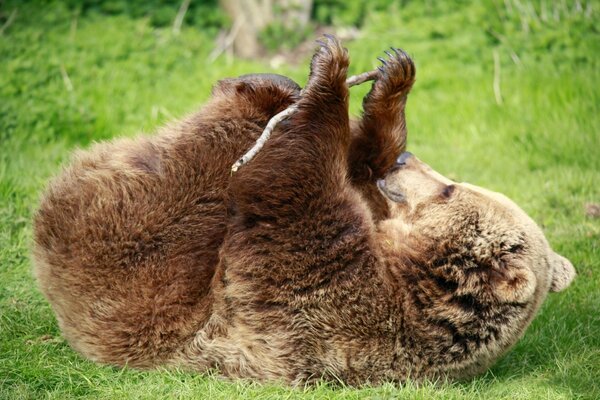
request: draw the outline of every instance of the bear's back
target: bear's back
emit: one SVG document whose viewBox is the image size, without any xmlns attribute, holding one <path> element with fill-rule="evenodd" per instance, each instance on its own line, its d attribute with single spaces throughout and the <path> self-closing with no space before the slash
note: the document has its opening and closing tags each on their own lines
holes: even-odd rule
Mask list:
<svg viewBox="0 0 600 400">
<path fill-rule="evenodd" d="M 88 357 L 98 361 L 121 364 L 126 360 L 130 365 L 149 366 L 162 362 L 204 323 L 210 311 L 210 283 L 218 261 L 218 252 L 226 230 L 226 206 L 224 198 L 230 175 L 229 167 L 260 132 L 259 126 L 231 120 L 205 121 L 200 113 L 175 126 L 166 128 L 155 137 L 141 137 L 98 144 L 75 155 L 73 162 L 49 185 L 35 218 L 34 229 L 35 272 L 42 290 L 53 306 L 65 336 L 74 347 Z"/>
</svg>

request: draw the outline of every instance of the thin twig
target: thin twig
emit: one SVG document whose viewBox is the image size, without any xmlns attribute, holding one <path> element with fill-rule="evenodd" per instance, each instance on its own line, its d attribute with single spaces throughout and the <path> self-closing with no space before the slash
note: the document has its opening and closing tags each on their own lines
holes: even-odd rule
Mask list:
<svg viewBox="0 0 600 400">
<path fill-rule="evenodd" d="M 238 171 L 239 168 L 249 162 L 262 148 L 270 137 L 274 129 L 278 123 L 292 114 L 298 109 L 297 104 L 294 104 L 271 118 L 260 136 L 252 148 L 246 152 L 243 156 L 234 163 L 231 168 L 232 173 Z M 349 77 L 346 81 L 349 87 L 361 84 L 370 80 L 375 80 L 379 72 L 377 69 Z"/>
<path fill-rule="evenodd" d="M 269 121 L 266 127 L 261 135 L 258 139 L 253 147 L 237 161 L 233 165 L 231 168 L 231 172 L 236 172 L 240 167 L 248 162 L 257 154 L 267 141 L 270 137 L 272 132 L 277 124 L 282 120 L 293 113 L 297 110 L 297 105 L 293 105 L 272 117 Z"/>
<path fill-rule="evenodd" d="M 74 41 L 76 35 L 78 23 L 79 11 L 75 12 L 71 21 L 70 28 L 70 32 L 69 36 L 71 41 Z"/>
<path fill-rule="evenodd" d="M 503 103 L 500 84 L 501 72 L 500 68 L 501 68 L 499 55 L 497 49 L 493 49 L 494 71 L 493 89 L 497 105 L 502 105 Z"/>
<path fill-rule="evenodd" d="M 60 64 L 60 70 L 63 81 L 66 88 L 68 92 L 72 92 L 74 89 L 74 87 L 70 78 L 63 64 Z"/>
<path fill-rule="evenodd" d="M 346 82 L 350 88 L 351 87 L 357 85 L 359 85 L 367 81 L 374 80 L 375 80 L 379 72 L 377 69 L 370 71 L 349 77 Z"/>
<path fill-rule="evenodd" d="M 231 47 L 232 47 L 235 40 L 242 26 L 245 22 L 245 18 L 242 17 L 235 20 L 231 29 L 229 33 L 225 37 L 223 41 L 222 45 L 216 47 L 210 54 L 208 58 L 211 63 L 215 61 L 221 54 Z"/>
<path fill-rule="evenodd" d="M 180 33 L 182 24 L 186 13 L 189 7 L 190 3 L 191 0 L 183 0 L 183 1 L 179 9 L 173 24 L 173 32 L 176 36 Z"/>
<path fill-rule="evenodd" d="M 15 8 L 11 13 L 6 22 L 0 28 L 0 36 L 2 36 L 4 32 L 13 22 L 16 17 L 17 13 L 17 9 Z"/>
<path fill-rule="evenodd" d="M 507 47 L 510 53 L 511 58 L 516 65 L 520 67 L 522 64 L 521 60 L 514 50 L 505 37 L 491 29 L 488 32 L 493 36 L 500 42 Z"/>
</svg>

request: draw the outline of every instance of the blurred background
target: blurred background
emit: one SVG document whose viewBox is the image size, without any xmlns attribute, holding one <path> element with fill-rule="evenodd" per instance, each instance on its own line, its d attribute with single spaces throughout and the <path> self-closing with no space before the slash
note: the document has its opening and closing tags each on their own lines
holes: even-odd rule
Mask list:
<svg viewBox="0 0 600 400">
<path fill-rule="evenodd" d="M 551 296 L 521 342 L 487 374 L 465 384 L 406 389 L 373 389 L 372 396 L 421 395 L 421 398 L 600 398 L 600 192 L 600 0 L 382 0 L 360 1 L 326 0 L 94 0 L 32 1 L 0 0 L 0 398 L 154 398 L 177 393 L 185 398 L 210 389 L 214 398 L 229 398 L 249 393 L 256 397 L 288 395 L 286 390 L 234 385 L 184 372 L 158 373 L 108 369 L 80 359 L 63 341 L 51 310 L 36 289 L 29 262 L 30 221 L 47 180 L 58 173 L 74 149 L 90 147 L 91 142 L 142 133 L 151 134 L 160 126 L 197 110 L 208 97 L 216 80 L 253 72 L 272 72 L 287 75 L 304 86 L 315 41 L 323 32 L 338 35 L 350 51 L 350 75 L 371 70 L 389 46 L 404 48 L 415 60 L 418 78 L 407 104 L 408 149 L 446 176 L 503 192 L 520 204 L 544 229 L 553 248 L 573 261 L 579 276 L 566 292 Z M 351 89 L 351 113 L 357 117 L 369 83 Z M 320 389 L 311 395 L 332 398 L 355 398 L 363 392 Z"/>
</svg>

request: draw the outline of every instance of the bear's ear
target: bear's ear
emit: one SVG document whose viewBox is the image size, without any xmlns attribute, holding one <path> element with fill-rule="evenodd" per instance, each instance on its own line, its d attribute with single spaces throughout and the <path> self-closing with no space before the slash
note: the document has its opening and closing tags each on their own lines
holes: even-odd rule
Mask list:
<svg viewBox="0 0 600 400">
<path fill-rule="evenodd" d="M 550 291 L 554 292 L 558 292 L 566 288 L 574 278 L 576 274 L 576 272 L 571 262 L 564 257 L 552 251 L 551 250 L 549 259 L 551 275 L 551 282 Z"/>
<path fill-rule="evenodd" d="M 251 87 L 250 83 L 244 82 L 237 78 L 228 78 L 217 81 L 213 86 L 212 89 L 212 96 L 215 97 L 219 95 L 228 95 L 230 96 L 235 94 L 238 92 L 244 92 L 246 89 Z"/>
<path fill-rule="evenodd" d="M 514 266 L 500 273 L 496 271 L 496 275 L 492 275 L 493 288 L 496 298 L 503 302 L 524 302 L 529 301 L 535 292 L 536 280 L 534 273 L 528 268 L 521 268 Z"/>
</svg>

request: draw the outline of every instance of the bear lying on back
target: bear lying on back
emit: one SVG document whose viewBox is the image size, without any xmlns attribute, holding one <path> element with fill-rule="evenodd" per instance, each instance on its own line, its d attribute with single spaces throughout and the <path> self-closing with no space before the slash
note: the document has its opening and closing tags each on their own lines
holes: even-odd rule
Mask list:
<svg viewBox="0 0 600 400">
<path fill-rule="evenodd" d="M 481 372 L 519 339 L 548 292 L 566 288 L 575 274 L 571 263 L 551 250 L 539 227 L 515 205 L 502 195 L 444 178 L 404 150 L 406 135 L 404 106 L 416 72 L 411 59 L 401 50 L 389 55 L 364 103 L 362 120 L 351 123 L 348 118 L 347 53 L 335 39 L 328 37 L 312 59 L 310 78 L 304 91 L 287 78 L 270 75 L 250 75 L 217 83 L 212 98 L 200 112 L 150 138 L 123 139 L 95 145 L 91 150 L 78 153 L 69 167 L 48 187 L 35 218 L 35 271 L 40 287 L 55 311 L 64 336 L 75 349 L 93 361 L 138 367 L 181 366 L 202 372 L 215 367 L 225 376 L 284 381 L 293 384 L 324 378 L 356 384 L 443 377 L 460 378 Z M 253 144 L 270 118 L 295 102 L 299 110 L 282 122 L 259 154 L 232 176 L 229 167 Z"/>
</svg>

